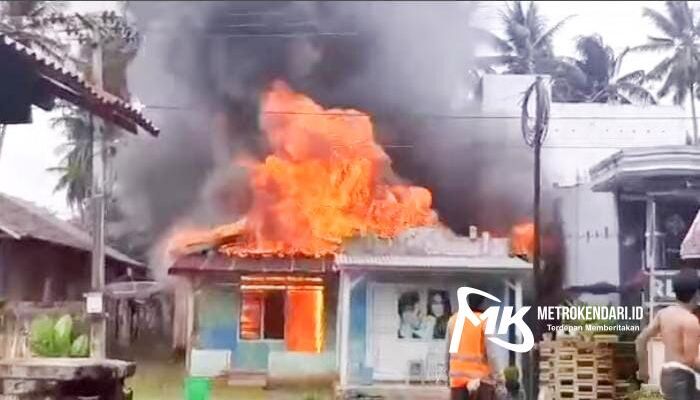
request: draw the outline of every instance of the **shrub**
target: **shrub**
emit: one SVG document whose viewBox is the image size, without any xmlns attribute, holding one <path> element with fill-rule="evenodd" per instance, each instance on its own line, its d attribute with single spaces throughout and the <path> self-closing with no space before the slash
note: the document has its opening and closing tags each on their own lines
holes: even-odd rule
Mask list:
<svg viewBox="0 0 700 400">
<path fill-rule="evenodd" d="M 624 397 L 624 400 L 664 400 L 663 395 L 659 391 L 655 390 L 646 389 L 642 389 L 634 392 L 630 393 Z"/>
<path fill-rule="evenodd" d="M 88 335 L 79 333 L 75 322 L 71 316 L 67 314 L 56 320 L 46 315 L 39 316 L 33 320 L 30 329 L 30 348 L 34 354 L 43 357 L 85 357 L 89 355 L 89 344 Z"/>
</svg>

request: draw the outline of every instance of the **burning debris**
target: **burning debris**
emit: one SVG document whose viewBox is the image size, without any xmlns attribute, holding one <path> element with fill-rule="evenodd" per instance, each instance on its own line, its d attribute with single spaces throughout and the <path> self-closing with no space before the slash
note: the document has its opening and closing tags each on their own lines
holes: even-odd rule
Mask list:
<svg viewBox="0 0 700 400">
<path fill-rule="evenodd" d="M 390 239 L 408 228 L 437 224 L 437 215 L 432 209 L 432 195 L 427 189 L 393 182 L 389 158 L 375 140 L 372 123 L 369 116 L 358 111 L 342 109 L 325 109 L 303 94 L 294 92 L 283 81 L 275 81 L 261 99 L 261 123 L 272 152 L 264 161 L 240 160 L 236 161 L 250 170 L 250 184 L 253 195 L 251 207 L 245 217 L 232 224 L 224 225 L 210 231 L 182 232 L 176 234 L 171 247 L 178 255 L 203 246 L 219 246 L 220 251 L 230 256 L 268 255 L 273 254 L 282 256 L 299 255 L 316 257 L 337 252 L 344 240 L 357 236 L 373 235 Z"/>
</svg>

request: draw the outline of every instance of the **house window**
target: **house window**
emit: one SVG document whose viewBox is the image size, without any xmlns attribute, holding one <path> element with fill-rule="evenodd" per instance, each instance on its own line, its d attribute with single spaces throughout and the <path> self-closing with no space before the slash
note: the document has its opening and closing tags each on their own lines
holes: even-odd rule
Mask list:
<svg viewBox="0 0 700 400">
<path fill-rule="evenodd" d="M 277 339 L 284 339 L 285 325 L 285 291 L 281 290 L 271 290 L 269 291 L 243 291 L 241 312 L 240 329 L 240 338 L 246 340 Z"/>
</svg>

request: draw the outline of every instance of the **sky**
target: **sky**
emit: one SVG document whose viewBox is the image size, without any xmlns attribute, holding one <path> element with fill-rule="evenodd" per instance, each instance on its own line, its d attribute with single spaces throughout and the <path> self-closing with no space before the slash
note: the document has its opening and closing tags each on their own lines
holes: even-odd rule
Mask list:
<svg viewBox="0 0 700 400">
<path fill-rule="evenodd" d="M 72 215 L 65 201 L 65 193 L 53 191 L 58 177 L 55 173 L 46 172 L 48 168 L 58 165 L 60 157 L 56 150 L 65 140 L 60 131 L 51 131 L 50 120 L 53 114 L 34 109 L 34 124 L 10 126 L 0 153 L 0 191 L 31 201 L 52 211 L 63 218 Z M 663 10 L 663 2 L 581 1 L 549 1 L 537 2 L 543 14 L 551 24 L 573 15 L 554 40 L 555 51 L 561 56 L 575 56 L 574 40 L 580 35 L 598 33 L 617 53 L 626 47 L 644 43 L 647 35 L 656 33 L 652 25 L 642 17 L 643 7 Z M 651 68 L 660 56 L 655 54 L 633 54 L 626 58 L 622 72 Z M 500 33 L 497 9 L 504 7 L 504 2 L 483 2 L 481 19 L 486 27 L 495 28 L 495 33 Z M 74 11 L 89 12 L 114 7 L 114 1 L 73 2 Z"/>
<path fill-rule="evenodd" d="M 61 159 L 60 146 L 65 143 L 65 138 L 60 130 L 51 129 L 51 120 L 56 114 L 33 107 L 33 123 L 29 124 L 8 126 L 6 135 L 0 150 L 0 192 L 5 193 L 31 201 L 47 209 L 64 218 L 69 218 L 73 215 L 66 203 L 64 191 L 53 191 L 60 175 L 46 170 L 59 165 Z M 116 5 L 111 1 L 86 1 L 82 2 L 73 2 L 70 6 L 72 10 L 83 12 L 92 12 L 107 9 L 111 9 Z"/>
</svg>

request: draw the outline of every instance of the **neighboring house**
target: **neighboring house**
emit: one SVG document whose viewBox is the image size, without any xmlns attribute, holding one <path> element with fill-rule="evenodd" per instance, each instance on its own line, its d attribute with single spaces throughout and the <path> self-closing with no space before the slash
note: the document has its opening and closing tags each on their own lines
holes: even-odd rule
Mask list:
<svg viewBox="0 0 700 400">
<path fill-rule="evenodd" d="M 491 292 L 509 306 L 523 305 L 523 289 L 531 279 L 529 262 L 510 256 L 509 240 L 505 238 L 460 237 L 442 228 L 417 228 L 406 231 L 390 241 L 359 239 L 345 243 L 342 253 L 318 259 L 280 258 L 276 257 L 228 258 L 214 249 L 182 257 L 173 264 L 168 272 L 184 277 L 191 286 L 188 364 L 191 375 L 215 375 L 232 372 L 232 381 L 239 381 L 254 375 L 260 383 L 339 379 L 341 390 L 360 388 L 363 392 L 378 390 L 387 383 L 395 389 L 406 390 L 405 383 L 415 372 L 434 384 L 413 389 L 443 390 L 446 378 L 444 361 L 446 318 L 457 309 L 456 291 L 461 286 L 473 286 Z M 498 357 L 504 366 L 510 361 L 520 365 L 520 359 L 504 351 Z M 423 321 L 420 328 L 410 326 L 408 313 Z"/>
<path fill-rule="evenodd" d="M 700 207 L 700 149 L 694 146 L 664 146 L 653 148 L 623 150 L 603 160 L 591 169 L 592 190 L 599 192 L 606 192 L 614 195 L 617 209 L 617 228 L 619 234 L 619 282 L 636 282 L 626 294 L 623 290 L 623 303 L 638 303 L 642 302 L 652 308 L 673 301 L 674 296 L 670 284 L 670 274 L 682 267 L 681 245 Z M 640 288 L 646 288 L 643 300 L 640 294 Z M 650 276 L 643 280 L 645 272 Z"/>
<path fill-rule="evenodd" d="M 0 193 L 0 296 L 6 300 L 15 301 L 82 301 L 84 293 L 90 290 L 92 238 L 88 233 L 77 227 L 24 200 Z M 106 278 L 107 282 L 126 276 L 131 268 L 133 277 L 145 276 L 146 269 L 143 264 L 108 246 L 106 246 Z"/>
<path fill-rule="evenodd" d="M 566 269 L 562 283 L 564 287 L 582 286 L 603 283 L 616 286 L 620 284 L 619 263 L 619 243 L 618 214 L 614 195 L 606 192 L 602 193 L 594 192 L 589 181 L 567 186 L 556 186 L 555 191 L 560 205 L 561 219 L 563 223 L 563 237 L 566 255 Z M 606 296 L 603 301 L 611 300 L 617 304 L 619 297 L 610 298 Z"/>
<path fill-rule="evenodd" d="M 423 396 L 444 397 L 439 391 L 447 382 L 445 359 L 447 346 L 445 334 L 447 319 L 458 310 L 457 289 L 466 286 L 484 290 L 503 301 L 499 306 L 512 306 L 517 310 L 524 305 L 524 290 L 532 287 L 531 264 L 519 258 L 509 256 L 510 248 L 508 238 L 462 237 L 443 229 L 417 228 L 403 233 L 389 243 L 379 243 L 349 247 L 335 259 L 340 274 L 338 347 L 339 357 L 339 380 L 341 389 L 396 398 L 412 390 Z M 499 370 L 510 364 L 518 365 L 522 371 L 531 371 L 520 356 L 498 347 L 489 348 Z M 502 338 L 515 344 L 522 341 L 514 329 Z M 422 385 L 405 386 L 415 381 L 422 381 Z M 523 382 L 527 382 L 530 376 L 526 373 Z"/>
<path fill-rule="evenodd" d="M 558 210 L 562 226 L 566 260 L 563 281 L 565 287 L 590 285 L 601 283 L 617 286 L 630 276 L 620 274 L 622 262 L 633 257 L 640 263 L 642 249 L 637 241 L 634 249 L 619 246 L 625 234 L 621 227 L 630 225 L 618 220 L 631 218 L 626 214 L 621 215 L 615 191 L 594 190 L 590 169 L 603 160 L 612 160 L 617 152 L 627 153 L 665 146 L 684 146 L 693 128 L 688 111 L 676 106 L 650 105 L 646 106 L 579 103 L 552 103 L 548 133 L 542 151 L 542 174 L 544 196 L 543 217 L 547 220 L 555 219 L 551 212 Z M 534 76 L 518 75 L 485 75 L 482 81 L 480 119 L 474 121 L 478 128 L 488 133 L 484 139 L 504 148 L 503 157 L 530 151 L 523 143 L 520 125 L 521 103 L 524 91 L 534 80 Z M 515 169 L 505 177 L 497 176 L 491 177 L 507 186 L 520 184 L 527 199 L 531 198 L 532 169 L 528 168 Z M 633 218 L 644 221 L 644 211 Z M 602 301 L 617 300 L 606 296 Z M 632 255 L 620 254 L 631 251 L 636 254 Z"/>
</svg>

